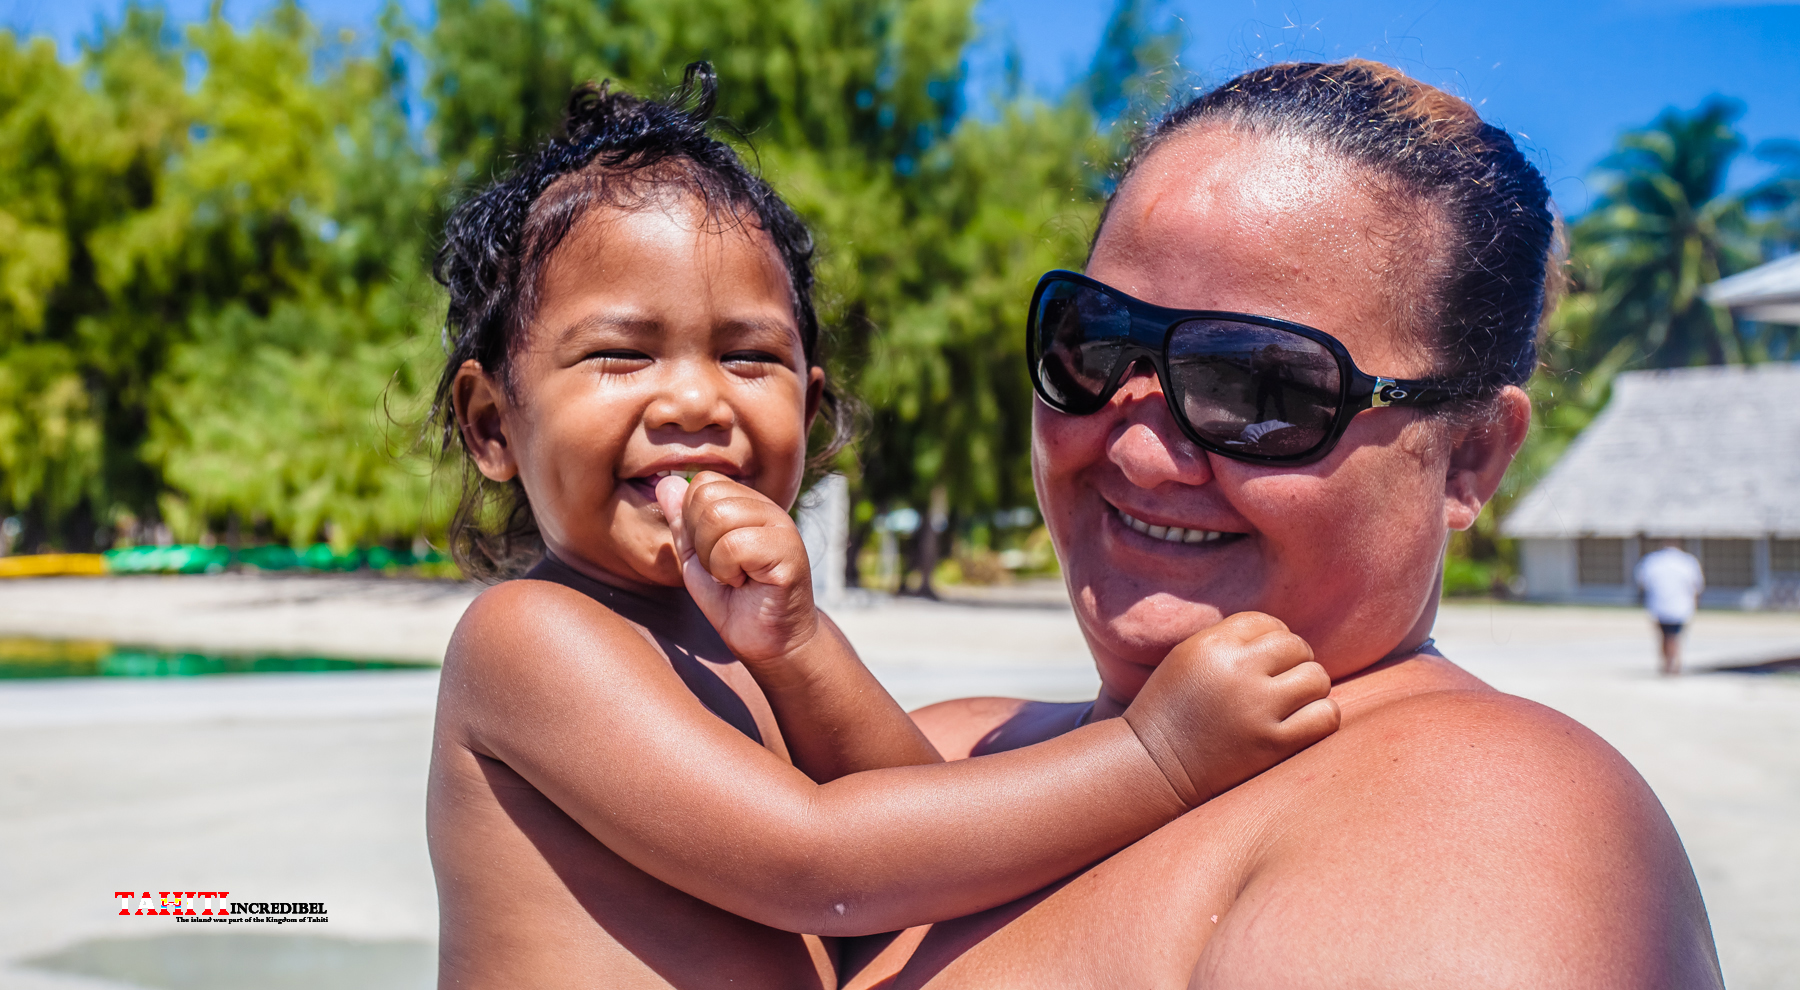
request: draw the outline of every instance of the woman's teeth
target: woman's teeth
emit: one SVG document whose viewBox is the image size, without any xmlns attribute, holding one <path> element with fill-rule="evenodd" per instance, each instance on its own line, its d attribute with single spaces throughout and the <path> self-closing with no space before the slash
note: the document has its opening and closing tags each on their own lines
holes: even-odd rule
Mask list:
<svg viewBox="0 0 1800 990">
<path fill-rule="evenodd" d="M 1149 525 L 1114 507 L 1122 521 L 1132 529 L 1156 539 L 1174 543 L 1199 543 L 1215 541 L 1228 534 L 1220 532 Z"/>
</svg>

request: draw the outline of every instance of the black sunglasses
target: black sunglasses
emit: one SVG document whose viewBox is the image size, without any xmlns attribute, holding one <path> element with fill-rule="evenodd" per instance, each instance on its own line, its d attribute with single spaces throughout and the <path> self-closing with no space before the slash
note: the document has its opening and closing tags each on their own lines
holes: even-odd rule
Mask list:
<svg viewBox="0 0 1800 990">
<path fill-rule="evenodd" d="M 1148 304 L 1080 274 L 1059 270 L 1044 274 L 1035 291 L 1028 320 L 1028 354 L 1035 391 L 1051 408 L 1073 415 L 1088 415 L 1104 407 L 1139 360 L 1153 364 L 1172 414 L 1186 437 L 1203 448 L 1238 461 L 1303 465 L 1325 457 L 1360 410 L 1390 406 L 1426 406 L 1480 393 L 1477 381 L 1405 380 L 1368 375 L 1357 369 L 1343 344 L 1324 331 L 1268 317 L 1227 312 L 1176 310 Z"/>
</svg>

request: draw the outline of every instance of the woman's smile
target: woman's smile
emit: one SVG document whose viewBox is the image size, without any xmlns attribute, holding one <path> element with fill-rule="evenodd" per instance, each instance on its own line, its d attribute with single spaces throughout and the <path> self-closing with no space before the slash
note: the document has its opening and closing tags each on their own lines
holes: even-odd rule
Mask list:
<svg viewBox="0 0 1800 990">
<path fill-rule="evenodd" d="M 1146 537 L 1155 550 L 1187 550 L 1197 545 L 1215 547 L 1221 543 L 1231 542 L 1248 534 L 1203 528 L 1197 525 L 1182 525 L 1170 522 L 1149 522 L 1161 516 L 1153 510 L 1139 510 L 1149 518 L 1140 518 L 1108 502 L 1112 517 L 1132 532 Z"/>
</svg>

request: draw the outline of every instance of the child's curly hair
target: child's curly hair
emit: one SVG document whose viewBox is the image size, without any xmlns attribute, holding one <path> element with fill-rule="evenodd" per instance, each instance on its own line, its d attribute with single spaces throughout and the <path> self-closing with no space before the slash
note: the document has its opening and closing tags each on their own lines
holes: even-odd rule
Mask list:
<svg viewBox="0 0 1800 990">
<path fill-rule="evenodd" d="M 717 90 L 716 76 L 709 63 L 688 64 L 681 87 L 663 101 L 612 91 L 609 83 L 576 87 L 567 105 L 562 134 L 520 159 L 512 171 L 459 205 L 450 216 L 432 274 L 449 292 L 445 329 L 446 363 L 435 392 L 433 415 L 446 456 L 464 444 L 452 401 L 452 386 L 462 364 L 473 359 L 511 395 L 510 360 L 537 307 L 540 282 L 552 253 L 583 218 L 596 207 L 632 210 L 663 203 L 670 192 L 699 200 L 709 222 L 724 228 L 749 221 L 773 242 L 789 274 L 795 313 L 808 366 L 822 366 L 818 322 L 812 298 L 814 241 L 806 225 L 765 181 L 747 169 L 733 149 L 710 135 Z M 482 477 L 465 455 L 462 495 L 450 527 L 451 553 L 469 576 L 492 581 L 519 574 L 541 555 L 542 544 L 531 507 L 518 478 L 499 484 Z M 849 408 L 827 387 L 821 404 L 828 438 L 815 463 L 834 455 L 848 439 Z"/>
</svg>

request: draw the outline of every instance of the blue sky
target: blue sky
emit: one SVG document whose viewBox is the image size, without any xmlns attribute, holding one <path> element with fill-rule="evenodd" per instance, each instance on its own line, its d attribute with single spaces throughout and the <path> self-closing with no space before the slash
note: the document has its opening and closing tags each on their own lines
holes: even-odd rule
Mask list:
<svg viewBox="0 0 1800 990">
<path fill-rule="evenodd" d="M 1773 137 L 1800 138 L 1800 1 L 1768 3 L 1685 0 L 1485 0 L 1168 0 L 1167 11 L 1181 23 L 1186 40 L 1181 62 L 1202 81 L 1216 82 L 1262 62 L 1300 58 L 1333 59 L 1356 55 L 1383 60 L 1475 102 L 1486 117 L 1516 133 L 1548 174 L 1565 212 L 1578 213 L 1590 196 L 1584 177 L 1620 131 L 1647 122 L 1666 106 L 1691 108 L 1714 92 L 1744 100 L 1748 110 L 1739 124 L 1753 144 Z M 983 39 L 974 61 L 978 67 L 1009 44 L 1017 44 L 1030 86 L 1049 95 L 1059 92 L 1085 68 L 1111 6 L 1110 0 L 982 0 Z M 52 34 L 68 52 L 99 16 L 115 16 L 120 0 L 0 0 L 0 22 L 19 32 Z M 367 25 L 380 5 L 352 0 L 312 0 L 302 5 L 327 24 Z M 269 0 L 232 0 L 226 9 L 235 21 L 267 8 Z M 197 17 L 206 10 L 205 0 L 169 0 L 177 17 Z M 1753 159 L 1734 170 L 1734 185 L 1751 182 L 1761 173 Z M 405 0 L 416 17 L 429 15 L 429 0 Z"/>
</svg>

